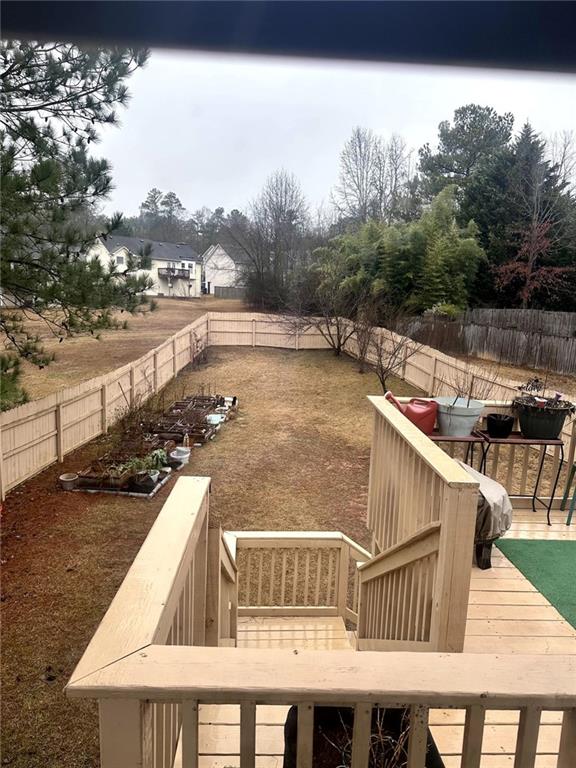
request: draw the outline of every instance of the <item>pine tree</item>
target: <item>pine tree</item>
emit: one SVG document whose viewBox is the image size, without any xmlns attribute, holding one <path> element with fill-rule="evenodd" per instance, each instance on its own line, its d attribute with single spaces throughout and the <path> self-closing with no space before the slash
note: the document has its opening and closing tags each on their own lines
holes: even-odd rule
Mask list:
<svg viewBox="0 0 576 768">
<path fill-rule="evenodd" d="M 119 308 L 134 311 L 145 299 L 142 294 L 151 282 L 136 271 L 150 263 L 146 255 L 132 260 L 123 269 L 85 260 L 84 255 L 97 235 L 105 236 L 120 221 L 117 215 L 102 228 L 97 222 L 97 204 L 111 189 L 110 169 L 106 161 L 89 156 L 90 145 L 96 142 L 98 126 L 117 123 L 115 108 L 126 104 L 129 96 L 124 80 L 145 63 L 147 52 L 129 49 L 85 49 L 69 44 L 4 41 L 0 48 L 0 112 L 2 236 L 1 253 L 1 276 L 4 301 L 42 319 L 59 338 L 104 326 L 111 323 L 111 309 Z M 30 335 L 19 317 L 3 311 L 0 321 L 8 346 L 15 353 L 42 365 L 48 361 Z"/>
</svg>

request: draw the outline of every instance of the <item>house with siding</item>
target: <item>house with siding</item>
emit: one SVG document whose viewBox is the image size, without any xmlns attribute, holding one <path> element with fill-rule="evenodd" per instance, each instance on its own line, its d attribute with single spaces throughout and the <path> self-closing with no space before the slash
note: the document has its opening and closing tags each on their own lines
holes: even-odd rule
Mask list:
<svg viewBox="0 0 576 768">
<path fill-rule="evenodd" d="M 204 275 L 203 286 L 205 293 L 227 297 L 240 297 L 243 293 L 244 273 L 249 261 L 249 257 L 246 251 L 239 245 L 229 241 L 223 241 L 210 246 L 204 253 L 202 257 Z"/>
<path fill-rule="evenodd" d="M 168 243 L 133 237 L 109 235 L 105 238 L 98 238 L 87 254 L 87 259 L 98 258 L 104 265 L 112 261 L 121 268 L 131 254 L 137 256 L 148 244 L 151 248 L 151 268 L 144 271 L 153 279 L 154 286 L 147 291 L 147 295 L 188 298 L 199 297 L 202 293 L 202 260 L 190 245 L 179 243 Z"/>
</svg>

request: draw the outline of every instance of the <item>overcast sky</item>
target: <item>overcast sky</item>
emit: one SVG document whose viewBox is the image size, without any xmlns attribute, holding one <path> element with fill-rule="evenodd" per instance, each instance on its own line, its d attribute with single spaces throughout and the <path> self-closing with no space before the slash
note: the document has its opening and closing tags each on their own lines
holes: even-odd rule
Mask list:
<svg viewBox="0 0 576 768">
<path fill-rule="evenodd" d="M 129 80 L 132 102 L 120 114 L 121 128 L 107 129 L 95 151 L 112 162 L 115 190 L 104 209 L 135 215 L 148 190 L 155 186 L 164 191 L 173 190 L 190 212 L 202 206 L 244 209 L 258 192 L 269 173 L 282 166 L 297 176 L 310 203 L 314 206 L 329 199 L 330 188 L 337 182 L 339 152 L 355 125 L 366 126 L 385 136 L 399 132 L 415 150 L 427 141 L 435 143 L 439 121 L 451 118 L 456 107 L 472 102 L 491 106 L 501 113 L 512 111 L 518 129 L 527 118 L 543 135 L 576 127 L 576 76 L 382 64 L 349 63 L 153 51 L 148 65 Z"/>
</svg>

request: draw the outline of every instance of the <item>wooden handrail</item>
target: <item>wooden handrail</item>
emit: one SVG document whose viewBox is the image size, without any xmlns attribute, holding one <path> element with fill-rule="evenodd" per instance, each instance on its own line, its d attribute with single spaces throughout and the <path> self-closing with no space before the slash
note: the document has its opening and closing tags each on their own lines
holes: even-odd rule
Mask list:
<svg viewBox="0 0 576 768">
<path fill-rule="evenodd" d="M 369 396 L 368 399 L 376 410 L 397 433 L 401 435 L 404 440 L 409 443 L 412 449 L 444 482 L 453 487 L 478 487 L 478 483 L 472 480 L 465 470 L 454 462 L 440 447 L 435 444 L 417 427 L 411 422 L 394 406 L 388 402 L 384 396 Z"/>
<path fill-rule="evenodd" d="M 370 553 L 344 534 L 338 531 L 248 531 L 227 531 L 224 535 L 224 539 L 230 547 L 230 537 L 237 539 L 236 546 L 240 548 L 252 547 L 257 548 L 269 546 L 298 547 L 305 547 L 332 546 L 341 543 L 347 544 L 354 559 L 361 563 L 373 557 Z"/>
<path fill-rule="evenodd" d="M 392 546 L 358 566 L 359 571 L 364 571 L 386 559 L 395 553 L 411 546 L 440 530 L 441 526 L 440 522 L 436 521 L 428 524 L 417 532 Z"/>
<path fill-rule="evenodd" d="M 576 707 L 576 657 L 572 655 L 547 656 L 454 654 L 389 653 L 342 651 L 301 651 L 296 655 L 290 650 L 275 649 L 209 648 L 152 645 L 69 685 L 66 691 L 70 697 L 141 699 L 157 701 L 179 701 L 191 699 L 213 703 L 237 703 L 243 701 L 255 701 L 260 704 L 289 704 L 303 702 L 319 704 L 348 704 L 360 701 L 387 706 L 417 704 L 435 707 L 465 707 L 480 704 L 486 708 L 508 709 L 529 706 L 558 710 Z"/>
<path fill-rule="evenodd" d="M 94 671 L 154 642 L 159 642 L 172 618 L 167 617 L 178 581 L 182 579 L 200 536 L 208 511 L 207 506 L 210 478 L 200 477 L 183 477 L 178 479 L 99 626 L 71 677 L 75 681 Z"/>
</svg>

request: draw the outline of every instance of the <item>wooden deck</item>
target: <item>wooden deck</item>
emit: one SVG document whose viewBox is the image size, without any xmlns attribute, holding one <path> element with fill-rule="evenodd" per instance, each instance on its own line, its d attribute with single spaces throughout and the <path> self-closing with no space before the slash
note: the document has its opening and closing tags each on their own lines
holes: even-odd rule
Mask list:
<svg viewBox="0 0 576 768">
<path fill-rule="evenodd" d="M 484 571 L 473 568 L 464 651 L 476 653 L 576 654 L 576 632 L 500 551 L 494 550 L 492 570 Z M 345 649 L 353 646 L 341 618 L 256 618 L 239 618 L 238 629 L 238 646 L 254 648 L 293 648 L 295 652 L 317 649 Z M 201 706 L 200 715 L 200 768 L 236 768 L 239 764 L 239 706 Z M 518 712 L 492 711 L 487 713 L 481 768 L 513 768 L 517 734 Z M 282 768 L 283 729 L 287 708 L 264 706 L 257 709 L 256 768 Z M 459 768 L 465 717 L 464 710 L 433 710 L 430 717 L 432 731 L 447 768 Z M 543 523 L 543 514 L 516 509 L 512 528 L 507 536 L 511 538 L 560 539 L 576 540 L 576 524 L 569 528 L 564 527 L 565 513 L 554 511 L 552 528 Z M 535 768 L 555 768 L 560 735 L 561 713 L 543 712 Z"/>
</svg>

